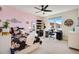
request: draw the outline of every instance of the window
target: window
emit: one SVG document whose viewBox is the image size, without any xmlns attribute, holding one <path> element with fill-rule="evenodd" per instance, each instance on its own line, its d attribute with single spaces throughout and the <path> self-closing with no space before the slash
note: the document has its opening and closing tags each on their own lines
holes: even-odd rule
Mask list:
<svg viewBox="0 0 79 59">
<path fill-rule="evenodd" d="M 49 23 L 53 23 L 62 24 L 63 20 L 61 17 L 57 17 L 53 18 L 49 18 L 48 21 Z"/>
<path fill-rule="evenodd" d="M 61 25 L 63 21 L 64 20 L 60 17 L 56 17 L 54 18 L 49 18 L 48 21 L 50 24 L 53 23 L 54 25 L 53 29 L 54 28 L 58 30 L 63 28 L 60 27 L 63 25 Z M 52 25 L 50 25 L 50 26 L 51 26 Z"/>
</svg>

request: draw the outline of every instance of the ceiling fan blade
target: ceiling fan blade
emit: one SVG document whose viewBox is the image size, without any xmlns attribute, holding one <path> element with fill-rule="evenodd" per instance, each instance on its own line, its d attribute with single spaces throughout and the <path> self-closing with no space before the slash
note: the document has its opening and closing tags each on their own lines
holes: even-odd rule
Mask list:
<svg viewBox="0 0 79 59">
<path fill-rule="evenodd" d="M 43 10 L 46 12 L 52 12 L 52 10 Z"/>
<path fill-rule="evenodd" d="M 42 10 L 40 8 L 34 7 L 35 9 Z"/>
<path fill-rule="evenodd" d="M 37 13 L 42 12 L 40 11 L 36 12 L 34 13 Z"/>
<path fill-rule="evenodd" d="M 45 10 L 44 9 L 44 5 L 41 5 L 41 11 Z"/>
<path fill-rule="evenodd" d="M 45 5 L 41 5 L 42 9 L 44 6 Z"/>
<path fill-rule="evenodd" d="M 44 8 L 44 11 L 48 6 L 47 4 Z"/>
</svg>

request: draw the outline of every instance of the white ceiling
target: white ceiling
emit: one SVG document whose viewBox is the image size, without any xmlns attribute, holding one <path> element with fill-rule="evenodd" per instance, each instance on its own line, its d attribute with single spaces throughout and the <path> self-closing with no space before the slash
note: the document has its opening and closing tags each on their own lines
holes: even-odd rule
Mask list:
<svg viewBox="0 0 79 59">
<path fill-rule="evenodd" d="M 67 11 L 78 8 L 79 6 L 77 5 L 48 5 L 50 6 L 46 9 L 49 9 L 53 11 L 51 12 L 46 12 L 44 15 L 42 12 L 38 13 L 34 13 L 40 11 L 34 8 L 35 7 L 39 7 L 40 9 L 40 5 L 15 5 L 12 7 L 16 7 L 15 8 L 20 10 L 24 12 L 28 12 L 33 14 L 33 15 L 45 17 L 51 15 L 58 13 L 64 12 Z"/>
</svg>

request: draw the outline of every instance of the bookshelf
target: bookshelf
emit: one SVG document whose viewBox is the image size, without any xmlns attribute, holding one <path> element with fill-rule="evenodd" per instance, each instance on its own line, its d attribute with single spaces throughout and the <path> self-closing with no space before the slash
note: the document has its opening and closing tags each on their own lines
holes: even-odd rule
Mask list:
<svg viewBox="0 0 79 59">
<path fill-rule="evenodd" d="M 43 36 L 43 34 L 44 24 L 43 20 L 36 20 L 36 32 L 37 32 L 39 36 Z"/>
<path fill-rule="evenodd" d="M 41 20 L 36 20 L 36 31 L 43 30 L 43 21 Z"/>
</svg>

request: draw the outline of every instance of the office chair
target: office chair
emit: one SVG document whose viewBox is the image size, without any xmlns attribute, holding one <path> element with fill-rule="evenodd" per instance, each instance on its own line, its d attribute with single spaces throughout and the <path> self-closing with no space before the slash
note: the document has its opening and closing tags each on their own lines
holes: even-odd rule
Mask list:
<svg viewBox="0 0 79 59">
<path fill-rule="evenodd" d="M 52 38 L 53 38 L 54 41 L 55 37 L 54 36 L 55 34 L 53 30 L 50 30 L 49 33 L 49 39 Z"/>
</svg>

